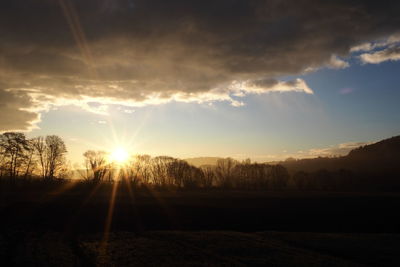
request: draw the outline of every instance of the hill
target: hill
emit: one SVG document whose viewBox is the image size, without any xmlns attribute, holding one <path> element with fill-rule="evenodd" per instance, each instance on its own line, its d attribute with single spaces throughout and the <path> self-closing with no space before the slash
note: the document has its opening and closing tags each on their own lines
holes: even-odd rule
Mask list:
<svg viewBox="0 0 400 267">
<path fill-rule="evenodd" d="M 192 158 L 183 159 L 186 161 L 190 164 L 194 166 L 199 167 L 205 165 L 216 165 L 218 160 L 224 158 L 218 157 L 196 157 Z"/>
<path fill-rule="evenodd" d="M 348 155 L 334 158 L 322 157 L 311 159 L 304 159 L 285 161 L 279 163 L 285 166 L 291 174 L 292 173 L 299 171 L 313 172 L 322 169 L 324 169 L 332 171 L 342 169 L 347 169 L 359 172 L 378 173 L 398 172 L 400 169 L 400 136 L 389 138 L 376 143 L 359 147 L 350 151 Z"/>
</svg>

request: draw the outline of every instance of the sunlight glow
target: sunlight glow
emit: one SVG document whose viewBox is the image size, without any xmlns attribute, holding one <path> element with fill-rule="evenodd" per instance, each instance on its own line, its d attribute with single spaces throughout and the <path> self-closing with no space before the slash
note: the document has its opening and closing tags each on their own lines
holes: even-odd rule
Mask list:
<svg viewBox="0 0 400 267">
<path fill-rule="evenodd" d="M 110 161 L 118 163 L 122 163 L 126 162 L 129 158 L 129 154 L 125 149 L 121 148 L 117 148 L 111 153 L 110 157 Z"/>
</svg>

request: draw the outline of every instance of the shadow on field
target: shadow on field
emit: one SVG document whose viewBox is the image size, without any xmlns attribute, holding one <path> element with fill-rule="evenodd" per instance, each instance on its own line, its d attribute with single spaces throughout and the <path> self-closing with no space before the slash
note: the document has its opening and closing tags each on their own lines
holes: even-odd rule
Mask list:
<svg viewBox="0 0 400 267">
<path fill-rule="evenodd" d="M 400 207 L 400 194 L 390 193 L 338 193 L 316 192 L 275 192 L 211 191 L 176 192 L 137 191 L 132 192 L 123 187 L 117 188 L 113 202 L 112 199 L 112 187 L 104 185 L 99 187 L 73 188 L 61 193 L 56 190 L 26 192 L 22 191 L 9 192 L 2 194 L 2 204 L 0 208 L 0 228 L 19 227 L 37 230 L 69 231 L 74 233 L 103 232 L 106 226 L 107 218 L 111 221 L 109 231 L 177 230 L 225 230 L 251 232 L 260 231 L 333 232 L 399 233 L 400 221 L 396 213 Z"/>
<path fill-rule="evenodd" d="M 399 266 L 400 262 L 398 257 L 400 236 L 384 234 L 328 234 L 306 233 L 268 232 L 247 233 L 219 231 L 186 232 L 178 231 L 163 231 L 151 232 L 140 233 L 122 232 L 110 234 L 108 242 L 103 242 L 102 234 L 82 235 L 72 240 L 59 233 L 51 232 L 34 232 L 24 233 L 24 241 L 14 245 L 14 253 L 8 254 L 4 249 L 10 241 L 10 236 L 0 238 L 2 262 L 7 265 L 22 266 L 268 266 Z"/>
<path fill-rule="evenodd" d="M 135 264 L 141 266 L 180 266 L 184 265 L 231 266 L 263 266 L 267 264 L 277 266 L 399 266 L 399 229 L 400 221 L 396 214 L 400 207 L 400 195 L 392 193 L 273 192 L 217 191 L 170 192 L 150 191 L 130 191 L 123 187 L 115 188 L 101 185 L 96 187 L 43 190 L 9 190 L 1 196 L 0 217 L 0 256 L 5 266 L 92 266 L 101 265 L 130 266 Z"/>
</svg>

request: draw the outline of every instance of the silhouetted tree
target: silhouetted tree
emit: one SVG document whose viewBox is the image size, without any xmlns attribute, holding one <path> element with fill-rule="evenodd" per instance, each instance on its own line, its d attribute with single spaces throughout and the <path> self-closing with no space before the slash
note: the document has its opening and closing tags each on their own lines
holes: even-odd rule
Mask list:
<svg viewBox="0 0 400 267">
<path fill-rule="evenodd" d="M 46 158 L 48 169 L 48 178 L 51 179 L 55 177 L 60 169 L 62 168 L 65 163 L 65 155 L 67 151 L 64 141 L 58 136 L 54 135 L 49 135 L 51 136 L 46 136 L 45 142 L 46 142 L 47 153 L 46 154 Z"/>
<path fill-rule="evenodd" d="M 274 190 L 281 190 L 286 187 L 290 177 L 288 172 L 286 168 L 281 165 L 276 165 L 271 167 L 270 176 L 271 174 L 271 185 Z"/>
<path fill-rule="evenodd" d="M 2 149 L 3 158 L 4 162 L 4 167 L 8 172 L 9 178 L 16 178 L 19 174 L 21 166 L 25 163 L 28 158 L 26 152 L 30 150 L 29 142 L 28 141 L 23 133 L 9 132 L 0 135 L 0 145 Z"/>
<path fill-rule="evenodd" d="M 220 159 L 217 161 L 217 165 L 215 171 L 218 185 L 224 188 L 231 188 L 233 185 L 234 173 L 234 169 L 237 163 L 238 162 L 231 158 L 228 158 L 224 159 Z"/>
<path fill-rule="evenodd" d="M 31 139 L 29 140 L 28 141 L 28 145 L 29 149 L 26 152 L 26 157 L 25 172 L 24 176 L 25 180 L 28 176 L 32 176 L 32 174 L 36 165 L 36 163 L 34 157 L 35 152 L 34 145 L 34 141 L 35 140 Z"/>
<path fill-rule="evenodd" d="M 308 183 L 310 178 L 308 173 L 307 173 L 303 171 L 298 171 L 300 172 L 296 172 L 293 176 L 293 179 L 297 188 L 300 190 L 305 190 L 307 187 L 307 183 Z"/>
<path fill-rule="evenodd" d="M 37 137 L 32 139 L 31 143 L 36 153 L 40 166 L 41 171 L 41 175 L 43 179 L 53 179 L 57 174 L 64 166 L 65 162 L 65 157 L 67 150 L 64 141 L 59 136 L 53 135 L 43 137 Z"/>
<path fill-rule="evenodd" d="M 158 186 L 164 187 L 170 183 L 168 175 L 168 164 L 174 160 L 172 157 L 164 156 L 159 156 L 151 159 L 151 168 L 153 183 Z"/>
<path fill-rule="evenodd" d="M 47 176 L 48 167 L 47 169 L 46 154 L 46 147 L 45 138 L 40 136 L 39 137 L 33 138 L 31 142 L 32 146 L 36 153 L 39 161 L 42 179 L 43 178 L 45 179 L 48 175 Z"/>
<path fill-rule="evenodd" d="M 128 163 L 123 166 L 120 171 L 120 174 L 125 181 L 129 182 L 131 186 L 137 187 L 141 182 L 141 179 L 138 170 L 138 166 L 139 166 L 138 162 L 135 158 L 131 158 Z"/>
<path fill-rule="evenodd" d="M 83 155 L 85 158 L 87 173 L 91 171 L 91 177 L 94 182 L 98 182 L 102 181 L 108 170 L 107 162 L 107 152 L 103 151 L 99 151 L 87 150 Z"/>
<path fill-rule="evenodd" d="M 209 165 L 204 165 L 200 167 L 202 174 L 200 177 L 200 186 L 204 188 L 211 188 L 213 185 L 215 178 L 215 176 L 214 167 Z"/>
<path fill-rule="evenodd" d="M 334 178 L 333 180 L 331 174 L 328 170 L 324 169 L 322 169 L 312 174 L 313 175 L 317 185 L 317 189 L 324 190 L 329 190 L 333 188 L 334 180 Z"/>
<path fill-rule="evenodd" d="M 138 177 L 140 181 L 140 183 L 147 185 L 149 184 L 152 172 L 151 171 L 151 165 L 152 159 L 151 161 L 151 156 L 147 155 L 138 155 L 134 157 L 133 163 L 133 167 L 136 171 Z"/>
</svg>

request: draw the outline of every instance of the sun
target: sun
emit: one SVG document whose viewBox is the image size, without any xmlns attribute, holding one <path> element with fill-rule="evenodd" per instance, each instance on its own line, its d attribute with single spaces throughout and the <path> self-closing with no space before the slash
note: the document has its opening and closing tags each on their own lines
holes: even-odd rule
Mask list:
<svg viewBox="0 0 400 267">
<path fill-rule="evenodd" d="M 125 149 L 121 148 L 117 148 L 113 150 L 110 156 L 110 160 L 113 162 L 122 163 L 126 162 L 129 158 L 129 154 Z"/>
</svg>

